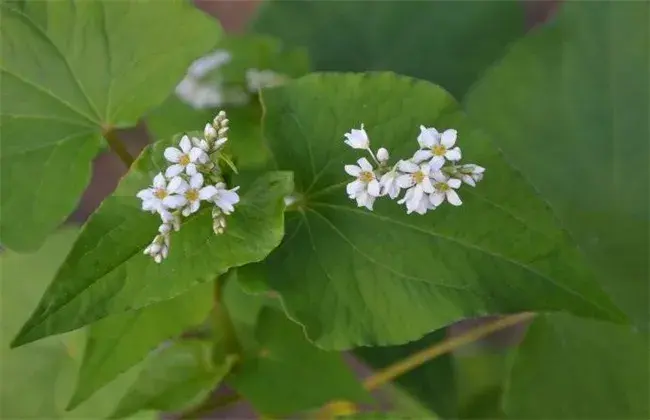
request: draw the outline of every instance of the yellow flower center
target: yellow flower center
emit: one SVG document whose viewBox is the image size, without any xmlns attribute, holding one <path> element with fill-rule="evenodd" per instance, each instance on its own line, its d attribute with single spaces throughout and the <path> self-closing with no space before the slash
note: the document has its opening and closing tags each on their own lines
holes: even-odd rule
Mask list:
<svg viewBox="0 0 650 420">
<path fill-rule="evenodd" d="M 421 171 L 416 171 L 418 172 L 413 173 L 412 177 L 416 184 L 418 184 L 422 182 L 425 178 L 425 174 Z"/>
<path fill-rule="evenodd" d="M 199 199 L 199 191 L 196 189 L 189 189 L 185 194 L 186 199 L 189 201 L 195 201 Z"/>
<path fill-rule="evenodd" d="M 155 190 L 154 195 L 155 197 L 162 200 L 163 199 L 168 195 L 166 190 L 161 188 Z"/>
<path fill-rule="evenodd" d="M 189 155 L 185 154 L 184 154 L 180 156 L 179 163 L 183 166 L 187 166 L 191 161 Z"/>
<path fill-rule="evenodd" d="M 439 144 L 434 146 L 431 149 L 432 153 L 436 156 L 444 156 L 447 151 L 446 147 L 442 145 Z"/>
<path fill-rule="evenodd" d="M 450 186 L 449 188 L 448 184 L 441 182 L 437 182 L 434 187 L 435 187 L 435 189 L 441 192 L 445 192 L 445 191 L 449 190 Z"/>
<path fill-rule="evenodd" d="M 374 179 L 374 175 L 373 173 L 368 171 L 363 171 L 359 176 L 359 180 L 360 180 L 365 183 L 369 183 L 370 182 Z"/>
</svg>

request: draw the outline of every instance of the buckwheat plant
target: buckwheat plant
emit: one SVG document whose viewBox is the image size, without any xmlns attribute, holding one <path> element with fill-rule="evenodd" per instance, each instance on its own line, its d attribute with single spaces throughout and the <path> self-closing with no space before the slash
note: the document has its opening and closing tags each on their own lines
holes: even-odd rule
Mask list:
<svg viewBox="0 0 650 420">
<path fill-rule="evenodd" d="M 458 135 L 456 129 L 447 129 L 441 132 L 432 127 L 420 126 L 420 133 L 417 138 L 419 148 L 410 158 L 398 161 L 394 164 L 389 163 L 390 154 L 387 149 L 381 147 L 374 154 L 370 146 L 370 139 L 362 123 L 360 129 L 353 129 L 344 135 L 346 144 L 352 148 L 367 151 L 375 166 L 365 157 L 358 159 L 356 165 L 344 165 L 345 172 L 356 179 L 347 184 L 346 190 L 350 199 L 356 200 L 358 207 L 364 207 L 372 211 L 375 200 L 379 197 L 387 196 L 393 200 L 398 198 L 402 189 L 406 192 L 397 204 L 405 204 L 407 215 L 415 212 L 422 215 L 446 202 L 458 207 L 463 203 L 456 190 L 460 188 L 463 182 L 473 187 L 483 178 L 485 168 L 475 164 L 458 164 L 462 157 L 461 148 L 455 145 Z"/>
<path fill-rule="evenodd" d="M 199 210 L 202 204 L 207 203 L 212 204 L 212 228 L 215 234 L 222 234 L 227 227 L 226 216 L 230 215 L 239 201 L 238 186 L 229 189 L 223 177 L 218 163 L 222 158 L 221 151 L 228 139 L 227 135 L 229 124 L 225 111 L 220 111 L 211 123 L 206 124 L 204 131 L 204 138 L 191 138 L 186 135 L 182 137 L 177 147 L 169 147 L 165 149 L 164 156 L 169 165 L 164 172 L 158 173 L 154 178 L 151 186 L 137 193 L 137 197 L 142 200 L 142 210 L 159 215 L 162 221 L 158 233 L 144 251 L 145 255 L 150 255 L 156 263 L 160 263 L 168 256 L 170 245 L 170 232 L 180 230 L 183 217 L 188 217 Z"/>
</svg>

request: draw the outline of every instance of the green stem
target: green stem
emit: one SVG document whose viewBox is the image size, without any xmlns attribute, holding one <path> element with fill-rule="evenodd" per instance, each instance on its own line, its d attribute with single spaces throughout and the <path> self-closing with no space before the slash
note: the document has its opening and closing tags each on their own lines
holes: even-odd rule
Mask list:
<svg viewBox="0 0 650 420">
<path fill-rule="evenodd" d="M 133 164 L 134 160 L 133 158 L 127 150 L 123 142 L 119 138 L 115 129 L 109 127 L 109 128 L 104 129 L 102 133 L 104 138 L 106 139 L 112 151 L 116 153 L 120 159 L 125 165 L 128 168 Z"/>
</svg>

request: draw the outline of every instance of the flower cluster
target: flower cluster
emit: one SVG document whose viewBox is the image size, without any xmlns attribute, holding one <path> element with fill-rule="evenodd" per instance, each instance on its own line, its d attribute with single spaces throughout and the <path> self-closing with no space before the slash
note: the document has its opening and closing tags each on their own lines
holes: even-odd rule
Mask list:
<svg viewBox="0 0 650 420">
<path fill-rule="evenodd" d="M 250 99 L 250 93 L 256 93 L 260 88 L 274 86 L 284 82 L 288 78 L 271 70 L 262 70 L 251 68 L 246 71 L 246 86 L 230 85 L 225 83 L 219 70 L 232 61 L 232 55 L 227 50 L 217 50 L 196 60 L 190 65 L 183 80 L 177 85 L 175 91 L 179 99 L 196 109 L 203 109 L 229 105 L 234 106 L 241 106 L 247 104 Z"/>
<path fill-rule="evenodd" d="M 190 138 L 184 134 L 177 147 L 165 148 L 164 156 L 169 165 L 164 172 L 155 175 L 151 186 L 137 193 L 137 197 L 142 200 L 142 210 L 159 215 L 162 221 L 158 233 L 148 247 L 144 250 L 144 254 L 150 255 L 158 264 L 167 257 L 170 245 L 170 233 L 180 229 L 182 217 L 187 217 L 199 210 L 202 202 L 208 202 L 212 204 L 213 229 L 216 235 L 223 233 L 226 226 L 226 216 L 232 213 L 235 205 L 239 202 L 238 187 L 228 189 L 218 165 L 223 147 L 227 141 L 228 122 L 225 111 L 220 111 L 211 123 L 206 124 L 204 131 L 204 138 Z"/>
<path fill-rule="evenodd" d="M 350 199 L 356 200 L 358 206 L 372 210 L 376 198 L 386 196 L 396 200 L 404 188 L 405 193 L 398 203 L 405 205 L 407 214 L 414 212 L 423 214 L 438 207 L 446 201 L 455 206 L 460 206 L 462 202 L 457 192 L 463 182 L 473 187 L 483 178 L 484 168 L 475 164 L 459 164 L 462 157 L 461 149 L 456 145 L 457 131 L 451 128 L 439 133 L 435 128 L 420 126 L 420 133 L 417 138 L 419 147 L 412 157 L 406 160 L 400 160 L 393 165 L 389 164 L 389 152 L 384 148 L 379 148 L 375 154 L 370 147 L 370 141 L 362 123 L 360 129 L 353 129 L 345 135 L 345 144 L 355 149 L 364 150 L 368 152 L 376 167 L 365 157 L 359 158 L 356 165 L 344 165 L 345 172 L 356 179 L 349 183 L 346 190 Z"/>
</svg>

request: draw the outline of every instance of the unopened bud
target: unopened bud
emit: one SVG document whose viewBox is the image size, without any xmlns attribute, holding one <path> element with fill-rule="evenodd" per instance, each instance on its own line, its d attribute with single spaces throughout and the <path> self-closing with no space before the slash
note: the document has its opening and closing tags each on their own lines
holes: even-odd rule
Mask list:
<svg viewBox="0 0 650 420">
<path fill-rule="evenodd" d="M 230 127 L 227 126 L 220 128 L 217 133 L 217 137 L 222 138 L 228 132 L 229 128 Z"/>
<path fill-rule="evenodd" d="M 389 153 L 386 149 L 382 147 L 377 152 L 377 159 L 382 163 L 388 161 L 389 157 Z"/>
<path fill-rule="evenodd" d="M 216 141 L 213 146 L 213 150 L 218 150 L 229 140 L 225 137 L 223 138 L 221 138 Z"/>
<path fill-rule="evenodd" d="M 217 136 L 217 132 L 213 125 L 209 124 L 206 124 L 204 131 L 204 133 L 205 139 L 209 141 L 214 140 Z"/>
</svg>

